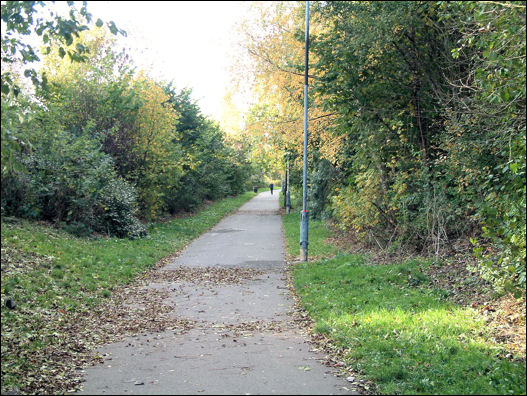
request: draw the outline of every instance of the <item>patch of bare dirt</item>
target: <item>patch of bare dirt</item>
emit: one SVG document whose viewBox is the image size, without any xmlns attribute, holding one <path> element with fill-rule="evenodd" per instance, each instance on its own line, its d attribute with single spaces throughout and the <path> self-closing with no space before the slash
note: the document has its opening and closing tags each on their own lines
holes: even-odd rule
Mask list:
<svg viewBox="0 0 527 396">
<path fill-rule="evenodd" d="M 488 325 L 492 330 L 492 340 L 504 348 L 505 352 L 505 358 L 526 360 L 526 300 L 525 295 L 518 299 L 511 295 L 507 295 L 477 307 L 479 311 L 484 318 Z"/>
<path fill-rule="evenodd" d="M 463 306 L 469 306 L 478 311 L 485 321 L 487 328 L 490 332 L 490 340 L 504 349 L 504 356 L 510 359 L 515 358 L 526 359 L 526 319 L 525 296 L 519 299 L 510 294 L 504 296 L 496 297 L 490 284 L 481 278 L 477 273 L 468 269 L 475 264 L 475 259 L 464 255 L 458 255 L 428 267 L 425 271 L 433 287 L 445 290 L 449 293 L 448 300 Z"/>
<path fill-rule="evenodd" d="M 493 292 L 490 284 L 484 280 L 475 272 L 467 268 L 475 264 L 474 259 L 465 255 L 442 260 L 423 269 L 434 288 L 445 290 L 449 292 L 449 300 L 463 306 L 471 306 L 474 308 L 493 299 Z"/>
<path fill-rule="evenodd" d="M 331 230 L 332 236 L 327 239 L 327 243 L 337 246 L 339 249 L 345 252 L 355 254 L 365 254 L 370 258 L 369 263 L 376 265 L 388 264 L 396 261 L 400 261 L 417 256 L 416 252 L 408 247 L 400 246 L 396 249 L 392 247 L 386 247 L 382 248 L 379 246 L 366 243 L 352 230 L 343 230 L 333 221 L 328 221 L 328 225 Z"/>
</svg>

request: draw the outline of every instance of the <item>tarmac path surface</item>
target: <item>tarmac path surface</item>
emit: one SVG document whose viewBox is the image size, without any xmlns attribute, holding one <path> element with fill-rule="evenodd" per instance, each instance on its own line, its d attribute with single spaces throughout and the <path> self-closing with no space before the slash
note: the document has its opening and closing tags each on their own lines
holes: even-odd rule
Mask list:
<svg viewBox="0 0 527 396">
<path fill-rule="evenodd" d="M 293 302 L 286 285 L 284 247 L 277 191 L 273 196 L 268 191 L 260 194 L 191 243 L 180 255 L 161 269 L 165 273 L 180 271 L 190 274 L 185 280 L 152 282 L 144 288 L 170 290 L 169 298 L 162 302 L 174 308 L 170 314 L 176 317 L 193 321 L 195 327 L 183 332 L 166 331 L 159 333 L 146 333 L 104 346 L 99 351 L 112 357 L 103 364 L 85 369 L 86 381 L 81 394 L 351 394 L 347 380 L 335 376 L 321 362 L 323 355 L 311 351 L 306 334 L 291 321 Z"/>
</svg>

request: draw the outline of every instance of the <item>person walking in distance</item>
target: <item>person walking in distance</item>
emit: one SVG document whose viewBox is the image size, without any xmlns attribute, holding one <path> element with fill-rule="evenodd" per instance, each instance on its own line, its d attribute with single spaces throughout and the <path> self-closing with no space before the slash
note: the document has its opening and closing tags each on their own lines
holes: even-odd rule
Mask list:
<svg viewBox="0 0 527 396">
<path fill-rule="evenodd" d="M 271 194 L 272 195 L 273 194 L 273 190 L 274 186 L 272 182 L 269 186 Z"/>
</svg>

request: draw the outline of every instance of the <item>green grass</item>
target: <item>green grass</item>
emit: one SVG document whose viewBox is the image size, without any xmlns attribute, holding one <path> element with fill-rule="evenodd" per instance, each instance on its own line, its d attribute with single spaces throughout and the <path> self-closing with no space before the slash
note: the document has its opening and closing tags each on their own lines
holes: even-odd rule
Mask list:
<svg viewBox="0 0 527 396">
<path fill-rule="evenodd" d="M 338 253 L 335 257 L 307 263 L 297 263 L 293 269 L 294 285 L 303 304 L 317 324 L 314 331 L 325 334 L 341 347 L 346 348 L 348 364 L 376 384 L 380 393 L 391 394 L 526 394 L 525 362 L 518 360 L 513 362 L 501 357 L 505 354 L 490 340 L 485 324 L 471 308 L 461 307 L 446 300 L 444 292 L 431 288 L 422 270 L 429 264 L 423 260 L 414 260 L 386 265 L 371 265 L 364 256 Z M 284 215 L 284 221 L 287 239 L 293 241 L 297 240 L 298 232 L 293 224 L 298 224 L 298 214 Z M 315 252 L 325 251 L 320 245 L 327 236 L 325 232 L 312 232 L 310 236 L 310 250 L 313 244 Z"/>
<path fill-rule="evenodd" d="M 17 301 L 23 301 L 28 294 L 40 294 L 39 302 L 44 306 L 52 304 L 57 305 L 61 308 L 70 308 L 79 304 L 76 298 L 78 292 L 91 291 L 84 302 L 91 303 L 108 294 L 104 290 L 109 290 L 118 285 L 127 283 L 161 258 L 182 248 L 190 241 L 213 226 L 223 217 L 255 195 L 252 191 L 239 196 L 218 201 L 195 215 L 166 222 L 152 224 L 149 228 L 149 237 L 141 239 L 133 240 L 114 238 L 105 239 L 79 238 L 62 231 L 24 221 L 13 224 L 2 222 L 2 246 L 9 246 L 46 256 L 52 256 L 52 270 L 50 274 L 47 268 L 35 268 L 22 276 L 15 276 L 2 279 L 2 294 L 9 294 Z M 56 296 L 68 297 L 68 300 L 56 300 Z"/>
<path fill-rule="evenodd" d="M 321 258 L 331 256 L 338 252 L 338 248 L 326 242 L 326 239 L 331 236 L 331 233 L 323 221 L 310 219 L 309 222 L 309 232 L 308 237 L 309 241 L 308 250 L 308 255 L 310 259 Z M 300 209 L 296 207 L 290 214 L 283 217 L 283 224 L 285 232 L 287 250 L 288 254 L 294 257 L 300 257 Z"/>
<path fill-rule="evenodd" d="M 212 204 L 194 215 L 165 222 L 151 224 L 148 238 L 134 240 L 111 238 L 79 238 L 50 226 L 19 220 L 12 222 L 2 221 L 1 228 L 2 254 L 1 312 L 2 328 L 2 390 L 21 386 L 21 373 L 38 368 L 31 360 L 32 351 L 39 351 L 52 343 L 52 338 L 34 334 L 44 327 L 53 334 L 53 324 L 47 323 L 40 325 L 44 318 L 66 311 L 84 312 L 94 304 L 103 303 L 111 294 L 113 289 L 126 284 L 155 264 L 160 259 L 181 249 L 192 240 L 210 228 L 222 218 L 256 195 L 251 191 L 232 198 L 227 198 Z M 19 347 L 28 352 L 26 356 L 10 356 L 9 343 L 14 337 Z M 18 308 L 12 311 L 3 306 L 7 297 L 13 298 Z M 23 263 L 23 270 L 12 267 L 14 263 Z M 60 333 L 60 323 L 56 323 L 56 329 Z"/>
</svg>

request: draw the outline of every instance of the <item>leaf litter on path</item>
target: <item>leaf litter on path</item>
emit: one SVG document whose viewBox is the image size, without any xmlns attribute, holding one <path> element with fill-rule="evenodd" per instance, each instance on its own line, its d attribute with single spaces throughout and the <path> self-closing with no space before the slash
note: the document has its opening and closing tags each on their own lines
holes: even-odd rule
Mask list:
<svg viewBox="0 0 527 396">
<path fill-rule="evenodd" d="M 247 280 L 251 280 L 263 274 L 263 271 L 250 268 L 238 267 L 181 267 L 171 270 L 163 270 L 152 273 L 152 280 L 155 281 L 176 282 L 174 281 L 191 282 L 197 284 L 244 284 Z"/>
<path fill-rule="evenodd" d="M 81 368 L 101 362 L 105 359 L 94 350 L 99 346 L 141 333 L 171 330 L 178 334 L 184 333 L 196 326 L 194 321 L 171 317 L 172 307 L 164 303 L 170 292 L 164 289 L 143 288 L 146 284 L 160 281 L 189 282 L 200 284 L 241 284 L 262 274 L 261 271 L 248 268 L 179 268 L 175 270 L 160 270 L 174 255 L 159 261 L 151 270 L 140 276 L 130 284 L 114 290 L 108 299 L 100 299 L 97 305 L 69 311 L 54 309 L 37 309 L 37 302 L 28 302 L 32 309 L 17 309 L 10 322 L 2 320 L 2 368 L 6 364 L 10 364 L 10 371 L 19 378 L 24 378 L 23 384 L 18 389 L 9 389 L 2 387 L 2 393 L 33 393 L 60 394 L 79 390 L 83 375 Z M 21 271 L 15 264 L 11 265 L 6 254 L 3 258 L 3 269 L 10 272 Z M 39 348 L 28 348 L 28 343 L 34 341 L 46 345 Z M 79 300 L 94 294 L 85 291 L 79 294 Z M 5 356 L 14 357 L 6 361 Z M 35 259 L 32 255 L 26 261 Z"/>
</svg>

